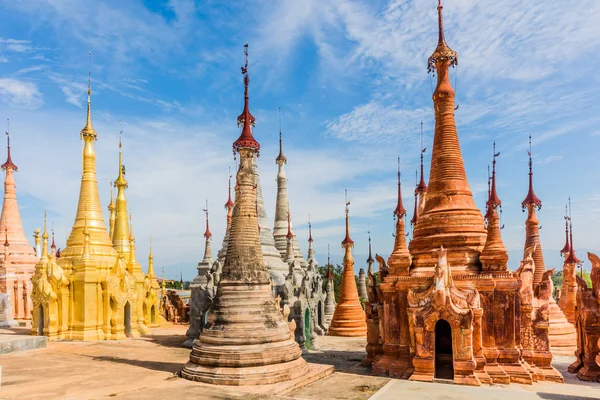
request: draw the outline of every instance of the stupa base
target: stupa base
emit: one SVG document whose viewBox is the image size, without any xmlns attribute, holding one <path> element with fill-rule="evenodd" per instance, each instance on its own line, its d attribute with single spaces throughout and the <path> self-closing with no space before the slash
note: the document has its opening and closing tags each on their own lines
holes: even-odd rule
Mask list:
<svg viewBox="0 0 600 400">
<path fill-rule="evenodd" d="M 277 383 L 296 379 L 305 375 L 308 371 L 308 365 L 305 360 L 300 357 L 292 361 L 275 364 L 258 366 L 240 367 L 216 367 L 200 365 L 190 362 L 186 363 L 180 373 L 183 378 L 210 384 L 239 386 L 264 385 Z"/>
</svg>

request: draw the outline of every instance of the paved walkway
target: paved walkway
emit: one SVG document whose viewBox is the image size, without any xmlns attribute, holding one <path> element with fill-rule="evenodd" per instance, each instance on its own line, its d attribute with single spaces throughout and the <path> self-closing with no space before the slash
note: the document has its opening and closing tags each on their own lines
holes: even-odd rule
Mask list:
<svg viewBox="0 0 600 400">
<path fill-rule="evenodd" d="M 557 358 L 556 366 L 565 376 L 566 384 L 543 383 L 532 385 L 487 386 L 478 388 L 447 384 L 417 383 L 370 375 L 370 369 L 359 365 L 364 355 L 365 339 L 354 339 L 331 337 L 319 337 L 317 342 L 322 348 L 304 356 L 307 361 L 316 364 L 334 365 L 336 370 L 332 375 L 296 390 L 282 397 L 267 394 L 258 387 L 244 391 L 240 388 L 206 385 L 179 378 L 176 374 L 189 357 L 190 350 L 180 347 L 185 339 L 186 326 L 178 325 L 168 329 L 155 329 L 152 336 L 120 341 L 74 342 L 49 342 L 48 348 L 4 355 L 0 355 L 2 370 L 2 385 L 0 389 L 0 399 L 45 399 L 103 399 L 114 398 L 122 400 L 181 399 L 339 399 L 378 400 L 391 399 L 412 400 L 427 399 L 519 400 L 540 399 L 557 400 L 600 399 L 600 384 L 579 382 L 573 375 L 564 372 L 571 358 Z"/>
</svg>

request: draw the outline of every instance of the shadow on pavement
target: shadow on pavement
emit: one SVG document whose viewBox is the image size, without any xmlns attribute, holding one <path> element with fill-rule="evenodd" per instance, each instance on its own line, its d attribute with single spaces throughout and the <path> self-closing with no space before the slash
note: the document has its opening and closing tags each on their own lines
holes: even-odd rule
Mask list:
<svg viewBox="0 0 600 400">
<path fill-rule="evenodd" d="M 103 361 L 122 364 L 130 365 L 144 368 L 157 371 L 168 372 L 175 374 L 180 371 L 183 366 L 182 362 L 168 362 L 154 361 L 134 360 L 128 359 L 112 356 L 86 356 L 96 361 Z"/>
</svg>

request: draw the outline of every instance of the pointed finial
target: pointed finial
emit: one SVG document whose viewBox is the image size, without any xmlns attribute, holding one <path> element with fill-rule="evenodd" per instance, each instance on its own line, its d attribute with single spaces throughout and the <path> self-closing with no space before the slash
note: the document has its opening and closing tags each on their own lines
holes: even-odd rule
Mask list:
<svg viewBox="0 0 600 400">
<path fill-rule="evenodd" d="M 425 183 L 424 174 L 424 155 L 426 151 L 426 149 L 423 145 L 423 121 L 421 121 L 421 125 L 420 146 L 420 167 L 421 177 L 418 185 L 416 190 L 418 194 L 422 195 L 423 194 L 427 191 L 427 184 Z"/>
<path fill-rule="evenodd" d="M 56 249 L 55 240 L 54 228 L 52 228 L 51 231 L 52 240 L 51 249 Z"/>
<path fill-rule="evenodd" d="M 414 203 L 413 216 L 410 222 L 413 227 L 413 229 L 418 220 L 418 196 L 419 192 L 418 189 L 418 185 L 417 185 L 414 192 Z M 419 171 L 415 170 L 415 181 L 417 181 L 418 172 Z"/>
<path fill-rule="evenodd" d="M 212 237 L 212 234 L 209 228 L 209 217 L 208 204 L 208 200 L 207 198 L 205 202 L 206 204 L 206 208 L 202 210 L 205 212 L 206 224 L 206 229 L 204 235 L 204 237 L 208 239 Z"/>
<path fill-rule="evenodd" d="M 565 205 L 565 213 L 564 217 L 565 221 L 565 231 L 566 241 L 564 247 L 560 250 L 561 257 L 570 251 L 569 230 L 569 221 L 570 219 L 567 205 Z"/>
<path fill-rule="evenodd" d="M 277 158 L 276 159 L 276 163 L 279 164 L 283 164 L 287 163 L 287 160 L 283 153 L 282 146 L 282 133 L 281 112 L 281 107 L 279 107 L 279 125 L 280 129 L 279 134 L 279 154 Z"/>
<path fill-rule="evenodd" d="M 370 264 L 374 262 L 374 260 L 372 256 L 371 241 L 371 232 L 369 227 L 368 234 L 368 243 L 369 253 L 368 257 L 367 262 L 368 263 Z"/>
<path fill-rule="evenodd" d="M 437 62 L 448 62 L 448 67 L 457 65 L 458 61 L 458 54 L 454 51 L 446 44 L 445 39 L 443 23 L 443 17 L 442 12 L 443 6 L 441 0 L 438 0 L 438 44 L 434 52 L 428 60 L 428 72 L 432 72 L 435 70 Z"/>
<path fill-rule="evenodd" d="M 244 57 L 245 63 L 241 70 L 244 77 L 244 108 L 237 120 L 238 122 L 238 126 L 242 125 L 242 131 L 240 136 L 233 144 L 233 149 L 234 155 L 243 148 L 253 149 L 259 156 L 260 144 L 253 138 L 251 127 L 255 125 L 255 117 L 249 112 L 249 101 L 248 88 L 250 80 L 248 74 L 248 46 L 247 42 L 244 46 Z"/>
<path fill-rule="evenodd" d="M 346 235 L 343 241 L 342 242 L 342 246 L 348 246 L 352 247 L 354 243 L 352 239 L 350 238 L 349 217 L 349 208 L 350 202 L 348 201 L 347 190 L 346 188 L 345 190 L 345 210 L 346 218 L 345 216 L 346 226 Z"/>
<path fill-rule="evenodd" d="M 3 164 L 1 166 L 2 170 L 5 170 L 10 169 L 14 171 L 18 171 L 18 167 L 14 164 L 11 158 L 10 136 L 9 124 L 10 122 L 8 117 L 7 120 L 7 127 L 5 132 L 7 137 L 7 161 Z"/>
<path fill-rule="evenodd" d="M 398 196 L 396 209 L 394 211 L 394 215 L 399 218 L 403 218 L 406 214 L 406 211 L 404 207 L 403 208 L 401 189 L 401 178 L 400 163 L 400 159 L 399 155 L 397 159 L 398 163 L 398 169 L 397 173 L 398 181 L 397 186 L 398 184 Z"/>
<path fill-rule="evenodd" d="M 571 200 L 569 196 L 569 231 L 570 245 L 569 254 L 565 262 L 571 264 L 580 264 L 581 262 L 577 257 L 575 253 L 574 245 L 573 240 L 572 215 L 571 217 Z"/>
<path fill-rule="evenodd" d="M 493 145 L 493 156 L 492 169 L 491 184 L 491 188 L 489 192 L 489 197 L 486 205 L 487 209 L 486 217 L 489 217 L 492 212 L 498 207 L 501 206 L 501 201 L 497 195 L 495 173 L 496 175 L 496 159 L 500 154 L 500 152 L 496 153 L 496 145 L 494 140 Z"/>
<path fill-rule="evenodd" d="M 234 202 L 232 201 L 231 192 L 231 177 L 232 179 L 231 170 L 229 166 L 229 170 L 228 189 L 228 199 L 224 206 L 226 210 L 227 209 L 232 209 L 234 206 Z"/>
<path fill-rule="evenodd" d="M 149 258 L 153 259 L 153 249 L 152 234 L 150 234 L 149 242 L 150 244 Z"/>
<path fill-rule="evenodd" d="M 97 140 L 97 134 L 92 126 L 91 117 L 91 58 L 92 54 L 90 51 L 88 54 L 88 77 L 87 100 L 87 118 L 85 127 L 82 130 L 80 134 L 80 138 L 85 137 L 91 137 Z"/>
<path fill-rule="evenodd" d="M 529 162 L 529 186 L 528 193 L 526 197 L 522 203 L 522 208 L 524 212 L 528 206 L 532 206 L 537 207 L 538 211 L 542 206 L 542 202 L 535 194 L 533 188 L 533 183 L 532 160 L 531 135 L 529 135 L 529 148 L 528 152 Z"/>
<path fill-rule="evenodd" d="M 309 237 L 308 241 L 311 242 L 313 242 L 312 233 L 312 227 L 310 218 L 310 214 L 309 213 L 308 221 L 309 233 Z"/>
</svg>

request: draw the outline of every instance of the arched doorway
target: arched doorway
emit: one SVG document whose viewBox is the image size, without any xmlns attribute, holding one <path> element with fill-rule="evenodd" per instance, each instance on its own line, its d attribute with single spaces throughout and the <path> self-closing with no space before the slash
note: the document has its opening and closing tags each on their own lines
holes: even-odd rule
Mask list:
<svg viewBox="0 0 600 400">
<path fill-rule="evenodd" d="M 129 337 L 130 335 L 131 337 L 131 309 L 130 304 L 131 303 L 127 302 L 124 307 L 124 325 L 125 335 Z"/>
<path fill-rule="evenodd" d="M 319 301 L 317 307 L 317 315 L 318 323 L 321 327 L 323 324 L 323 314 L 322 310 L 323 306 L 321 301 Z"/>
<path fill-rule="evenodd" d="M 304 318 L 304 328 L 305 346 L 308 350 L 312 349 L 311 335 L 310 322 L 310 310 L 306 307 Z"/>
<path fill-rule="evenodd" d="M 452 338 L 452 330 L 450 324 L 446 321 L 441 319 L 436 322 L 435 329 L 435 378 L 440 379 L 454 379 L 453 359 Z"/>
<path fill-rule="evenodd" d="M 150 313 L 151 315 L 151 323 L 154 324 L 156 323 L 156 312 L 154 304 L 153 306 L 152 304 Z"/>
<path fill-rule="evenodd" d="M 44 327 L 44 310 L 42 305 L 41 304 L 38 308 L 38 327 L 37 334 L 41 336 L 43 335 Z"/>
</svg>

